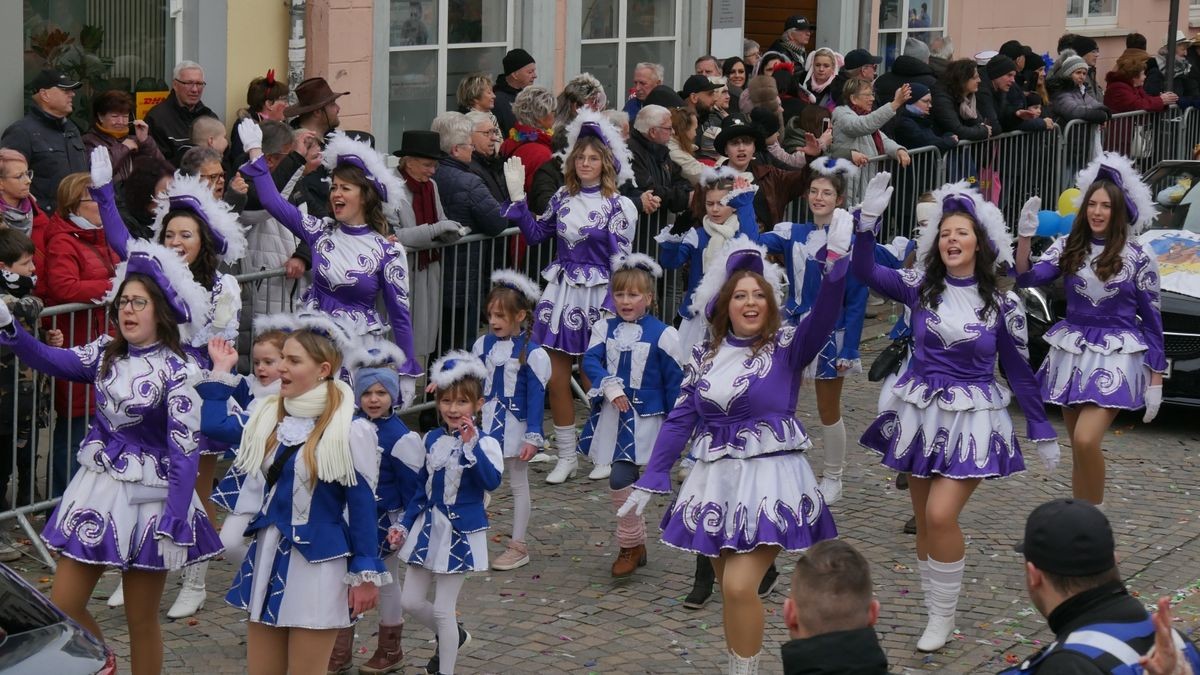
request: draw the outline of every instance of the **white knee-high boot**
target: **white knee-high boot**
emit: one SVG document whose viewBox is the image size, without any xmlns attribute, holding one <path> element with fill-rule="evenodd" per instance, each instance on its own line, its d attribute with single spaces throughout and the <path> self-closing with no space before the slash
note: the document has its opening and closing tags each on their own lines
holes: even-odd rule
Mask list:
<svg viewBox="0 0 1200 675">
<path fill-rule="evenodd" d="M 846 432 L 843 419 L 839 419 L 835 424 L 821 427 L 822 431 L 824 451 L 824 464 L 823 473 L 820 483 L 820 490 L 827 505 L 831 505 L 840 499 L 842 492 L 842 476 L 845 464 L 846 448 Z"/>
<path fill-rule="evenodd" d="M 554 429 L 558 459 L 554 468 L 546 478 L 546 482 L 550 484 L 560 484 L 565 482 L 576 474 L 578 466 L 578 459 L 576 454 L 577 442 L 576 429 L 573 425 L 560 427 L 556 425 Z"/>
<path fill-rule="evenodd" d="M 927 561 L 930 572 L 930 586 L 928 594 L 929 614 L 927 626 L 917 645 L 919 651 L 932 652 L 942 648 L 954 632 L 957 602 L 961 589 L 965 566 L 965 558 L 954 562 L 944 563 L 929 557 Z"/>
</svg>

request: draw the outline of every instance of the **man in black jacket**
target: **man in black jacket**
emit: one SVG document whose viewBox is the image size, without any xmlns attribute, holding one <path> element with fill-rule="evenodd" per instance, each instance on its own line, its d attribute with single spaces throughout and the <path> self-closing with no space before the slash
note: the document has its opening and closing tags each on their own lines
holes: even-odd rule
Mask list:
<svg viewBox="0 0 1200 675">
<path fill-rule="evenodd" d="M 191 147 L 191 124 L 199 117 L 219 117 L 216 113 L 205 105 L 201 100 L 206 84 L 203 68 L 197 63 L 190 61 L 180 61 L 173 70 L 172 90 L 167 99 L 153 107 L 146 115 L 145 121 L 149 125 L 151 134 L 166 159 L 178 167 L 183 154 Z"/>
<path fill-rule="evenodd" d="M 930 53 L 928 46 L 919 40 L 908 38 L 905 43 L 903 54 L 897 58 L 888 72 L 878 77 L 874 84 L 877 106 L 888 104 L 894 98 L 896 90 L 904 84 L 919 83 L 932 90 L 937 81 L 933 71 L 928 64 Z"/>
<path fill-rule="evenodd" d="M 26 116 L 10 125 L 0 137 L 0 145 L 20 152 L 27 159 L 29 170 L 33 171 L 31 191 L 41 210 L 54 211 L 57 186 L 68 173 L 88 171 L 88 159 L 80 131 L 69 116 L 72 111 L 75 92 L 81 85 L 55 70 L 43 70 L 31 82 L 32 93 L 31 104 Z"/>
<path fill-rule="evenodd" d="M 691 199 L 691 188 L 678 165 L 671 161 L 667 144 L 672 135 L 671 114 L 666 108 L 656 105 L 645 105 L 639 112 L 631 130 L 628 144 L 633 156 L 632 165 L 635 184 L 622 193 L 632 200 L 642 215 L 651 215 L 661 208 L 676 214 L 687 209 Z"/>
<path fill-rule="evenodd" d="M 888 663 L 873 627 L 879 616 L 880 604 L 874 597 L 868 561 L 846 541 L 835 539 L 820 542 L 807 550 L 796 563 L 790 594 L 784 604 L 784 619 L 792 639 L 781 647 L 785 675 L 839 674 L 844 675 L 885 675 L 888 671 Z"/>
<path fill-rule="evenodd" d="M 513 102 L 521 90 L 533 84 L 537 77 L 537 67 L 534 58 L 524 49 L 516 48 L 506 53 L 502 60 L 504 72 L 497 77 L 493 88 L 495 100 L 492 112 L 496 117 L 502 133 L 505 139 L 516 122 L 512 109 Z"/>
<path fill-rule="evenodd" d="M 1127 591 L 1116 563 L 1114 538 L 1108 520 L 1099 509 L 1083 500 L 1057 499 L 1041 505 L 1032 512 L 1026 522 L 1024 540 L 1015 547 L 1025 558 L 1025 580 L 1030 599 L 1055 633 L 1055 641 L 1016 668 L 1003 672 L 1008 674 L 1035 673 L 1042 675 L 1077 675 L 1114 672 L 1119 666 L 1134 666 L 1155 644 L 1155 625 L 1142 603 Z M 1176 643 L 1185 645 L 1181 657 L 1200 667 L 1200 657 L 1191 643 L 1179 634 Z"/>
</svg>

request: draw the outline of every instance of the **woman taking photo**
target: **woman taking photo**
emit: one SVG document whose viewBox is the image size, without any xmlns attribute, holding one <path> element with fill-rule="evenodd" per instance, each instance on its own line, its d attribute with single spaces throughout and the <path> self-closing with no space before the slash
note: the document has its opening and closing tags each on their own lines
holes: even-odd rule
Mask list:
<svg viewBox="0 0 1200 675">
<path fill-rule="evenodd" d="M 502 206 L 502 213 L 517 225 L 531 246 L 555 238 L 557 256 L 542 273 L 547 285 L 534 312 L 533 340 L 542 345 L 550 356 L 552 370 L 549 389 L 558 460 L 545 481 L 552 484 L 563 483 L 577 472 L 575 413 L 571 386 L 572 368 L 588 348 L 592 327 L 606 311 L 616 311 L 608 286 L 614 256 L 628 253 L 638 218 L 635 205 L 617 192 L 619 185 L 632 178 L 632 155 L 618 131 L 603 115 L 584 108 L 567 128 L 567 145 L 564 163 L 565 185 L 554 194 L 544 215 L 535 218 L 525 200 L 525 170 L 520 159 L 510 158 L 505 164 L 505 178 L 512 201 Z M 584 391 L 590 389 L 585 377 Z"/>
<path fill-rule="evenodd" d="M 709 339 L 693 349 L 678 400 L 664 422 L 645 472 L 617 516 L 643 511 L 653 494 L 671 493 L 671 468 L 691 442 L 690 456 L 697 460 L 662 522 L 662 540 L 670 546 L 709 557 L 722 592 L 724 630 L 731 674 L 756 673 L 763 640 L 764 612 L 758 589 L 765 574 L 781 551 L 796 552 L 838 534 L 803 452 L 812 445 L 795 411 L 804 368 L 822 348 L 840 313 L 853 227 L 852 217 L 840 209 L 834 216 L 828 239 L 827 272 L 810 315 L 795 326 L 784 325 L 778 303 L 784 271 L 766 260 L 766 250 L 741 237 L 733 240 L 712 262 L 694 296 L 692 309 L 705 312 L 710 322 Z M 747 512 L 760 514 L 757 519 L 744 517 Z"/>
<path fill-rule="evenodd" d="M 1100 444 L 1119 411 L 1146 408 L 1144 423 L 1155 418 L 1162 400 L 1162 379 L 1167 367 L 1159 302 L 1159 279 L 1156 258 L 1136 241 L 1135 234 L 1154 222 L 1156 207 L 1151 191 L 1127 157 L 1104 152 L 1079 174 L 1077 185 L 1083 201 L 1068 236 L 1057 239 L 1035 264 L 1030 265 L 1030 243 L 1038 225 L 1036 216 L 1020 220 L 1016 264 L 1019 287 L 1043 286 L 1061 277 L 1067 294 L 1066 316 L 1043 336 L 1051 348 L 1038 374 L 1043 401 L 1061 407 L 1071 440 L 1073 459 L 1072 489 L 1074 496 L 1100 506 L 1104 502 L 1105 462 Z"/>
<path fill-rule="evenodd" d="M 874 88 L 871 81 L 852 77 L 844 86 L 845 104 L 833 109 L 832 124 L 833 136 L 829 152 L 831 156 L 850 160 L 857 166 L 862 167 L 874 156 L 887 155 L 896 160 L 901 167 L 907 167 L 911 160 L 906 150 L 881 131 L 882 127 L 896 116 L 911 96 L 911 88 L 907 83 L 898 88 L 892 101 L 876 109 Z"/>
<path fill-rule="evenodd" d="M 130 648 L 131 672 L 139 675 L 162 672 L 163 644 L 158 610 L 168 570 L 200 563 L 222 552 L 218 536 L 194 492 L 198 453 L 199 400 L 188 380 L 189 365 L 182 346 L 187 337 L 201 328 L 208 308 L 208 293 L 193 280 L 186 265 L 174 251 L 146 242 L 132 242 L 109 308 L 118 331 L 69 350 L 43 346 L 13 321 L 5 305 L 0 302 L 0 344 L 10 347 L 25 364 L 54 377 L 95 385 L 98 410 L 78 451 L 80 465 L 41 534 L 47 546 L 60 554 L 50 600 L 101 640 L 101 628 L 86 607 L 98 581 L 109 566 L 121 569 Z"/>
<path fill-rule="evenodd" d="M 322 315 L 305 315 L 278 318 L 277 327 L 292 323 L 279 368 L 280 392 L 263 398 L 246 421 L 234 467 L 243 472 L 263 471 L 266 493 L 261 511 L 244 531 L 250 546 L 225 600 L 247 613 L 247 671 L 252 674 L 325 674 L 338 632 L 376 605 L 380 586 L 392 581 L 380 558 L 375 493 L 380 463 L 376 429 L 368 419 L 354 419 L 354 393 L 338 376 L 345 354 L 356 350 L 357 338 Z M 223 422 L 239 378 L 231 374 L 239 356 L 233 347 L 218 338 L 210 343 L 214 364 L 209 380 L 198 385 L 203 400 L 203 427 Z"/>
<path fill-rule="evenodd" d="M 131 120 L 134 107 L 133 99 L 128 93 L 117 90 L 109 90 L 97 95 L 92 104 L 93 125 L 83 136 L 85 148 L 90 152 L 97 147 L 103 147 L 109 153 L 114 170 L 114 181 L 120 185 L 132 173 L 135 157 L 152 157 L 166 161 L 150 134 L 148 124 L 141 120 Z"/>
<path fill-rule="evenodd" d="M 965 567 L 965 543 L 958 517 L 982 479 L 1010 476 L 1026 469 L 1007 407 L 1014 393 L 1027 421 L 1027 435 L 1050 470 L 1058 463 L 1059 450 L 1026 358 L 1026 319 L 1016 294 L 997 291 L 998 267 L 1012 262 L 1011 239 L 1000 210 L 963 182 L 944 186 L 933 194 L 936 212 L 918 236 L 916 266 L 896 271 L 874 261 L 875 227 L 891 201 L 890 174 L 882 172 L 868 183 L 854 245 L 853 272 L 875 291 L 907 306 L 912 311 L 913 351 L 905 370 L 881 396 L 879 417 L 867 428 L 859 443 L 881 454 L 884 466 L 909 474 L 909 490 L 917 526 L 916 544 L 918 563 L 928 622 L 916 648 L 927 653 L 942 648 L 954 632 L 956 609 Z M 1006 374 L 1012 392 L 994 376 L 997 356 Z M 1040 199 L 1026 203 L 1022 216 L 1036 215 Z"/>
</svg>

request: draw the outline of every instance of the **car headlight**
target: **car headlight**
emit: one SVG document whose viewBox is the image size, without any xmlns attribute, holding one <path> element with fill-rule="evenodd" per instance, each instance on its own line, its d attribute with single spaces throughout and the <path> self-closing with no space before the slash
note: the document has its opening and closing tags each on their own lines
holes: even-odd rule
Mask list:
<svg viewBox="0 0 1200 675">
<path fill-rule="evenodd" d="M 1044 292 L 1036 288 L 1021 288 L 1016 290 L 1018 295 L 1025 305 L 1026 312 L 1029 317 L 1044 324 L 1048 324 L 1053 321 L 1048 300 Z"/>
</svg>

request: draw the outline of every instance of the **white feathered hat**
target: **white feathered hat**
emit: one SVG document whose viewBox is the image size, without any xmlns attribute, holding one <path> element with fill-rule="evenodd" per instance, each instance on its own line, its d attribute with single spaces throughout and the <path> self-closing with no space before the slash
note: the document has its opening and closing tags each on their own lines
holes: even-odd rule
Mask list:
<svg viewBox="0 0 1200 675">
<path fill-rule="evenodd" d="M 398 174 L 388 168 L 386 158 L 367 143 L 353 139 L 341 131 L 335 131 L 329 138 L 322 153 L 322 164 L 326 169 L 331 171 L 339 165 L 353 165 L 363 170 L 367 178 L 374 186 L 383 203 L 385 215 L 389 220 L 394 220 L 401 207 L 407 202 L 404 192 L 404 185 Z"/>
<path fill-rule="evenodd" d="M 501 286 L 513 289 L 522 295 L 528 302 L 530 307 L 535 307 L 541 299 L 542 291 L 536 282 L 527 276 L 515 270 L 506 268 L 495 270 L 491 276 L 491 282 L 493 286 Z"/>
<path fill-rule="evenodd" d="M 357 335 L 356 344 L 352 353 L 343 356 L 343 366 L 352 372 L 362 368 L 387 367 L 397 369 L 408 362 L 407 354 L 402 348 L 387 338 L 380 335 Z"/>
<path fill-rule="evenodd" d="M 259 315 L 254 318 L 254 329 L 256 333 L 274 330 L 290 333 L 300 330 L 308 330 L 330 339 L 338 349 L 343 358 L 343 363 L 352 362 L 361 362 L 365 359 L 363 352 L 366 346 L 363 338 L 335 319 L 332 315 L 305 310 L 295 313 L 280 313 Z"/>
<path fill-rule="evenodd" d="M 488 373 L 487 368 L 477 356 L 462 350 L 450 350 L 437 359 L 430 370 L 429 379 L 439 390 L 446 389 L 458 381 L 468 377 L 478 379 L 481 383 L 486 380 Z"/>
<path fill-rule="evenodd" d="M 719 181 L 723 179 L 733 180 L 737 178 L 741 173 L 727 165 L 723 165 L 716 167 L 710 167 L 704 164 L 701 169 L 700 186 L 707 188 Z"/>
<path fill-rule="evenodd" d="M 947 184 L 932 193 L 935 209 L 928 224 L 919 228 L 916 247 L 918 264 L 923 265 L 930 254 L 936 254 L 936 248 L 941 222 L 945 216 L 954 213 L 966 213 L 973 217 L 983 228 L 996 255 L 996 266 L 1013 265 L 1012 236 L 998 207 L 986 201 L 966 180 L 951 184 Z"/>
<path fill-rule="evenodd" d="M 704 274 L 693 295 L 692 303 L 690 308 L 693 314 L 702 313 L 706 318 L 711 319 L 717 298 L 722 288 L 730 276 L 741 270 L 748 270 L 762 275 L 775 290 L 777 302 L 782 302 L 785 273 L 783 268 L 767 259 L 768 252 L 766 248 L 753 242 L 745 236 L 741 235 L 729 241 L 717 254 Z"/>
<path fill-rule="evenodd" d="M 186 176 L 176 171 L 173 181 L 163 194 L 156 198 L 155 218 L 152 227 L 154 241 L 158 241 L 164 226 L 164 220 L 170 212 L 185 210 L 193 213 L 203 227 L 207 227 L 218 255 L 223 263 L 234 264 L 246 254 L 247 240 L 237 215 L 228 204 L 218 200 L 213 196 L 211 187 L 199 176 Z"/>
<path fill-rule="evenodd" d="M 1150 187 L 1143 181 L 1141 175 L 1130 158 L 1115 152 L 1102 152 L 1086 167 L 1078 173 L 1076 184 L 1080 193 L 1079 202 L 1096 180 L 1106 180 L 1115 184 L 1124 195 L 1129 218 L 1129 224 L 1135 235 L 1154 223 L 1158 212 Z"/>
<path fill-rule="evenodd" d="M 102 300 L 107 303 L 117 300 L 117 292 L 130 274 L 139 274 L 152 278 L 162 292 L 179 327 L 182 344 L 187 344 L 207 321 L 211 294 L 200 284 L 194 280 L 194 276 L 188 266 L 177 252 L 159 244 L 139 239 L 131 239 L 128 244 L 128 258 L 117 266 L 111 288 Z"/>
<path fill-rule="evenodd" d="M 581 135 L 596 137 L 609 148 L 613 156 L 614 166 L 617 172 L 616 181 L 618 186 L 635 179 L 632 167 L 632 153 L 629 149 L 618 128 L 610 122 L 604 114 L 587 108 L 581 108 L 575 119 L 566 127 L 567 143 L 565 149 L 558 154 L 564 163 L 574 148 L 577 141 Z"/>
<path fill-rule="evenodd" d="M 611 268 L 613 272 L 623 269 L 640 269 L 646 271 L 654 278 L 661 278 L 663 273 L 663 269 L 657 262 L 647 255 L 639 253 L 619 254 L 614 255 L 611 259 Z"/>
<path fill-rule="evenodd" d="M 847 159 L 828 156 L 824 156 L 816 159 L 809 165 L 812 170 L 823 176 L 840 176 L 847 181 L 854 179 L 859 173 L 859 168 Z"/>
</svg>

